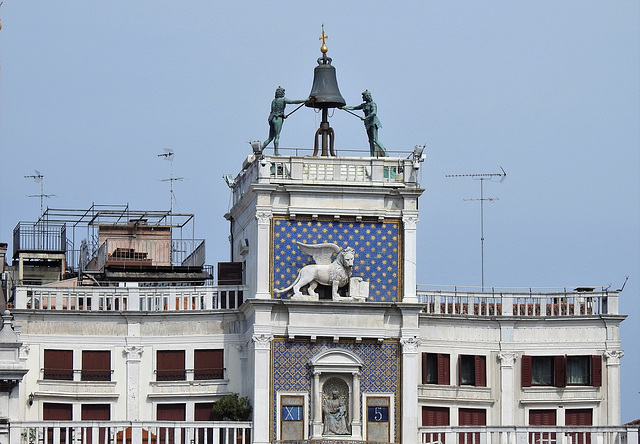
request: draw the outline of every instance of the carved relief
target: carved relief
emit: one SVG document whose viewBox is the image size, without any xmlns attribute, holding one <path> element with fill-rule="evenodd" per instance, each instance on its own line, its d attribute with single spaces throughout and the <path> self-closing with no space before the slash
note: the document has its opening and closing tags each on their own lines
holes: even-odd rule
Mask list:
<svg viewBox="0 0 640 444">
<path fill-rule="evenodd" d="M 347 384 L 341 378 L 332 377 L 325 382 L 323 386 L 322 393 L 323 427 L 323 435 L 350 435 L 349 402 L 349 390 Z"/>
<path fill-rule="evenodd" d="M 252 339 L 255 344 L 256 349 L 270 349 L 270 344 L 272 340 L 273 342 L 273 335 L 259 334 L 258 335 L 254 335 L 253 334 Z"/>
<path fill-rule="evenodd" d="M 402 338 L 400 341 L 403 347 L 403 353 L 416 353 L 418 348 L 421 344 L 422 342 L 419 338 L 411 337 L 409 338 Z"/>
<path fill-rule="evenodd" d="M 510 352 L 501 352 L 497 354 L 501 364 L 501 366 L 506 367 L 512 367 L 514 364 L 517 356 L 516 353 Z"/>
<path fill-rule="evenodd" d="M 415 230 L 417 228 L 417 224 L 419 220 L 418 216 L 414 215 L 407 215 L 402 218 L 405 230 L 406 229 L 411 229 Z"/>
<path fill-rule="evenodd" d="M 255 216 L 258 221 L 258 224 L 269 224 L 273 216 L 272 212 L 268 211 L 257 211 Z"/>
<path fill-rule="evenodd" d="M 124 352 L 126 359 L 130 361 L 135 360 L 140 360 L 142 354 L 144 350 L 144 347 L 138 346 L 129 346 L 124 348 Z"/>
<path fill-rule="evenodd" d="M 350 247 L 343 249 L 334 243 L 308 244 L 297 242 L 298 246 L 303 253 L 313 256 L 316 263 L 304 266 L 300 270 L 296 279 L 289 287 L 273 291 L 280 293 L 293 289 L 294 295 L 291 299 L 318 300 L 319 296 L 315 290 L 318 285 L 326 285 L 332 288 L 332 300 L 337 301 L 343 301 L 364 300 L 364 298 L 357 297 L 341 297 L 337 290 L 350 282 L 355 256 L 355 250 Z M 308 284 L 308 295 L 302 295 L 301 288 Z M 332 263 L 331 258 L 334 253 L 339 253 Z"/>
<path fill-rule="evenodd" d="M 624 352 L 621 350 L 610 350 L 604 352 L 604 355 L 607 361 L 607 364 L 619 364 L 620 359 L 624 356 Z"/>
</svg>

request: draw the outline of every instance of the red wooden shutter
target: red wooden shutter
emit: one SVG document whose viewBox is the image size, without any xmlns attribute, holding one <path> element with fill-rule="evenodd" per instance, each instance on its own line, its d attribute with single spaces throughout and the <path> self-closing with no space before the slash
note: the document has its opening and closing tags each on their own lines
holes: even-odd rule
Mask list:
<svg viewBox="0 0 640 444">
<path fill-rule="evenodd" d="M 480 355 L 476 355 L 474 364 L 475 378 L 475 386 L 479 386 L 484 387 L 486 386 L 486 356 Z"/>
<path fill-rule="evenodd" d="M 428 353 L 424 352 L 422 354 L 422 384 L 427 384 L 428 382 L 428 377 L 427 379 L 428 371 Z"/>
<path fill-rule="evenodd" d="M 186 380 L 185 367 L 185 350 L 163 350 L 161 351 L 157 351 L 157 380 L 161 381 Z"/>
<path fill-rule="evenodd" d="M 458 355 L 457 366 L 457 383 L 459 386 L 462 385 L 462 355 Z"/>
<path fill-rule="evenodd" d="M 422 426 L 430 426 L 434 427 L 447 426 L 450 424 L 449 417 L 449 409 L 445 407 L 426 407 L 426 406 L 422 408 Z"/>
<path fill-rule="evenodd" d="M 157 404 L 157 421 L 185 421 L 186 415 L 186 409 L 185 404 Z"/>
<path fill-rule="evenodd" d="M 529 425 L 534 426 L 552 425 L 555 426 L 556 424 L 556 411 L 552 409 L 546 409 L 542 410 L 529 410 Z"/>
<path fill-rule="evenodd" d="M 213 406 L 213 402 L 206 403 L 196 403 L 194 406 L 194 421 L 213 421 L 214 419 L 212 411 Z"/>
<path fill-rule="evenodd" d="M 83 404 L 81 407 L 81 420 L 110 420 L 110 404 Z"/>
<path fill-rule="evenodd" d="M 92 351 L 84 350 L 82 353 L 82 367 L 81 380 L 86 381 L 111 381 L 111 366 L 110 351 Z"/>
<path fill-rule="evenodd" d="M 72 404 L 48 403 L 43 403 L 43 420 L 48 421 L 59 421 L 72 420 Z"/>
<path fill-rule="evenodd" d="M 532 357 L 528 355 L 523 355 L 521 361 L 521 387 L 531 387 L 532 377 Z"/>
<path fill-rule="evenodd" d="M 224 379 L 223 350 L 194 350 L 194 380 L 220 379 Z"/>
<path fill-rule="evenodd" d="M 486 410 L 482 409 L 477 409 L 459 408 L 459 426 L 482 426 L 486 425 Z"/>
<path fill-rule="evenodd" d="M 73 380 L 73 350 L 48 350 L 44 349 L 44 379 L 67 380 Z"/>
<path fill-rule="evenodd" d="M 602 386 L 602 355 L 593 355 L 591 362 L 591 386 L 598 387 Z"/>
<path fill-rule="evenodd" d="M 437 354 L 437 361 L 438 383 L 440 385 L 450 385 L 450 356 L 447 354 Z"/>
<path fill-rule="evenodd" d="M 556 387 L 566 387 L 566 356 L 555 356 L 554 365 L 554 378 Z"/>
</svg>

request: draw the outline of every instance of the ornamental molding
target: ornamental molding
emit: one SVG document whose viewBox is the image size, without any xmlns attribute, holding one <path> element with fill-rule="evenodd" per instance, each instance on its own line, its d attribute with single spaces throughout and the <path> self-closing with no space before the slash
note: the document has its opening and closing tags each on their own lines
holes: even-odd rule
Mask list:
<svg viewBox="0 0 640 444">
<path fill-rule="evenodd" d="M 406 353 L 417 353 L 418 348 L 421 344 L 422 343 L 421 339 L 414 337 L 411 337 L 407 338 L 401 338 L 400 342 L 403 348 L 403 354 Z"/>
<path fill-rule="evenodd" d="M 607 364 L 612 365 L 619 364 L 620 359 L 624 356 L 624 351 L 620 350 L 609 350 L 604 352 L 604 355 L 607 361 Z"/>
<path fill-rule="evenodd" d="M 258 220 L 258 224 L 270 224 L 270 222 L 273 217 L 273 213 L 270 211 L 266 211 L 262 210 L 264 211 L 257 211 L 255 215 L 256 219 Z"/>
<path fill-rule="evenodd" d="M 129 346 L 124 348 L 124 352 L 127 360 L 130 361 L 139 361 L 144 350 L 144 347 L 140 346 Z"/>
<path fill-rule="evenodd" d="M 497 354 L 500 361 L 502 367 L 513 367 L 517 357 L 517 354 L 512 352 L 501 352 Z"/>
<path fill-rule="evenodd" d="M 419 218 L 417 215 L 406 215 L 402 217 L 403 224 L 405 229 L 416 229 Z"/>
<path fill-rule="evenodd" d="M 257 334 L 259 335 L 254 335 L 252 336 L 252 340 L 255 344 L 256 349 L 270 349 L 270 345 L 274 338 L 272 335 L 262 334 Z"/>
</svg>

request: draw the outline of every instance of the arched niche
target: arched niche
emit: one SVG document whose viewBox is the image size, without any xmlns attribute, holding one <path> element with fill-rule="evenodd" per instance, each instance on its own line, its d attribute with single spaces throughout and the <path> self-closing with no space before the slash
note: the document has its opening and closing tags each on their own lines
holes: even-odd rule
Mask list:
<svg viewBox="0 0 640 444">
<path fill-rule="evenodd" d="M 312 432 L 314 438 L 337 436 L 348 436 L 354 439 L 360 439 L 362 435 L 362 430 L 360 418 L 360 374 L 365 362 L 349 350 L 339 348 L 323 349 L 311 358 L 309 365 L 314 378 L 312 398 L 313 408 Z M 347 423 L 347 432 L 337 433 L 330 430 L 325 419 L 327 407 L 332 403 L 328 399 L 332 397 L 335 391 L 346 409 Z"/>
</svg>

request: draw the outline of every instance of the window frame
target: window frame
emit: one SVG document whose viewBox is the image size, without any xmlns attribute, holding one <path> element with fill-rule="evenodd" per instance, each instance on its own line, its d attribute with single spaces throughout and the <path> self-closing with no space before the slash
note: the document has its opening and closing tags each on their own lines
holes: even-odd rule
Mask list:
<svg viewBox="0 0 640 444">
<path fill-rule="evenodd" d="M 82 358 L 81 381 L 98 381 L 102 382 L 107 381 L 111 381 L 112 366 L 111 365 L 111 350 L 82 350 Z M 93 359 L 89 359 L 92 355 Z"/>
<path fill-rule="evenodd" d="M 458 356 L 458 386 L 466 386 L 485 387 L 487 386 L 486 379 L 486 355 L 468 355 L 462 354 Z M 463 382 L 463 366 L 467 366 L 472 365 L 473 382 Z"/>
<path fill-rule="evenodd" d="M 521 360 L 521 387 L 557 387 L 561 388 L 569 386 L 586 387 L 584 386 L 598 387 L 602 386 L 602 355 L 539 355 L 535 356 L 531 355 L 522 355 Z M 568 382 L 569 377 L 568 372 L 568 363 L 569 358 L 574 359 L 579 357 L 587 361 L 589 368 L 588 383 L 581 382 L 577 383 Z M 534 360 L 545 358 L 553 361 L 553 367 L 552 384 L 534 384 L 533 378 L 534 368 Z"/>
<path fill-rule="evenodd" d="M 194 349 L 194 357 L 193 380 L 220 380 L 225 378 L 224 355 L 224 349 Z"/>
<path fill-rule="evenodd" d="M 167 381 L 186 381 L 186 369 L 185 364 L 186 358 L 186 354 L 185 350 L 156 350 L 156 381 L 160 382 Z M 181 359 L 181 366 L 175 366 L 175 358 Z"/>
<path fill-rule="evenodd" d="M 450 354 L 422 352 L 422 384 L 450 385 Z M 429 378 L 430 370 L 435 371 L 435 378 Z"/>
<path fill-rule="evenodd" d="M 48 380 L 64 380 L 73 381 L 74 377 L 73 362 L 73 350 L 45 349 L 43 357 L 43 379 Z"/>
</svg>

